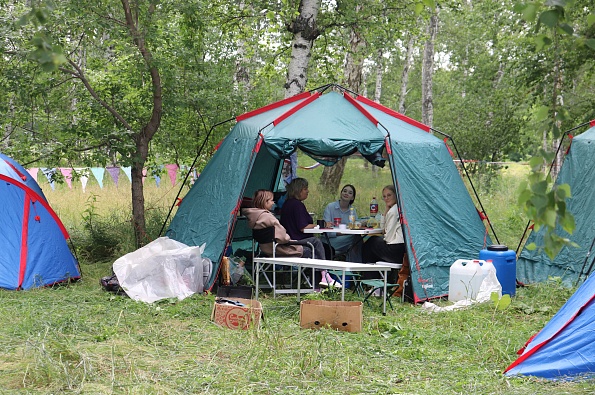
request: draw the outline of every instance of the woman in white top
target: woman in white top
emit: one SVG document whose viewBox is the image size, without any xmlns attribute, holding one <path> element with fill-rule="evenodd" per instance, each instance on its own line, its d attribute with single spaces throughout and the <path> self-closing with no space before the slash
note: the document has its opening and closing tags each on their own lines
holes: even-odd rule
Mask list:
<svg viewBox="0 0 595 395">
<path fill-rule="evenodd" d="M 384 237 L 372 236 L 364 243 L 362 250 L 363 263 L 374 263 L 378 261 L 382 261 L 394 263 L 402 263 L 405 252 L 405 247 L 397 202 L 396 191 L 394 185 L 388 185 L 383 188 L 382 194 L 382 198 L 386 205 L 384 232 Z"/>
</svg>

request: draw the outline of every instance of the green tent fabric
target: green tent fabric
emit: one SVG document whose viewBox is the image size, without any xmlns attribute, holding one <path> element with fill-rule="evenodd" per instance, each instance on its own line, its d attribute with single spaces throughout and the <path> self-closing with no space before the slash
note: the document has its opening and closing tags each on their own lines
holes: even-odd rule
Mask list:
<svg viewBox="0 0 595 395">
<path fill-rule="evenodd" d="M 556 229 L 557 234 L 570 239 L 580 247 L 563 247 L 552 261 L 542 249 L 527 250 L 527 246 L 532 243 L 542 247 L 544 232 L 543 228 L 536 232 L 531 232 L 517 261 L 517 280 L 526 283 L 533 283 L 545 281 L 550 277 L 560 277 L 565 285 L 570 286 L 579 279 L 579 275 L 590 273 L 580 273 L 590 252 L 591 258 L 594 251 L 590 251 L 595 236 L 595 160 L 595 121 L 591 121 L 591 128 L 580 135 L 573 138 L 568 152 L 556 180 L 555 184 L 569 184 L 572 197 L 567 200 L 567 209 L 574 215 L 576 228 L 571 236 L 560 228 Z M 588 261 L 584 271 L 591 265 Z"/>
<path fill-rule="evenodd" d="M 213 274 L 208 285 L 212 286 L 216 280 L 220 260 L 229 244 L 243 236 L 249 239 L 249 233 L 237 219 L 242 197 L 250 197 L 256 189 L 276 190 L 280 182 L 282 161 L 298 148 L 317 159 L 321 157 L 336 159 L 359 151 L 362 155 L 370 155 L 386 149 L 401 203 L 411 265 L 415 302 L 446 295 L 448 291 L 449 266 L 458 258 L 477 258 L 480 250 L 490 241 L 485 228 L 459 174 L 445 143 L 428 132 L 428 127 L 360 96 L 354 98 L 347 92 L 332 91 L 327 93 L 307 92 L 236 117 L 237 122 L 180 205 L 166 233 L 170 237 L 189 245 L 206 244 L 204 255 L 214 262 Z"/>
</svg>

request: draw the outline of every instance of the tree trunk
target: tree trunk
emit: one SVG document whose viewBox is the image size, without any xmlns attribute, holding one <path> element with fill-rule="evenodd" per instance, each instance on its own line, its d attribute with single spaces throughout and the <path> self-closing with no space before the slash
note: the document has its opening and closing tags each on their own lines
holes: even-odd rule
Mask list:
<svg viewBox="0 0 595 395">
<path fill-rule="evenodd" d="M 377 55 L 376 79 L 375 88 L 374 101 L 380 103 L 381 96 L 382 92 L 382 82 L 384 66 L 383 57 L 383 53 L 382 49 L 379 49 Z"/>
<path fill-rule="evenodd" d="M 360 56 L 361 50 L 365 47 L 366 43 L 355 25 L 352 29 L 350 35 L 350 50 L 346 56 L 345 79 L 346 87 L 355 92 L 359 93 L 361 89 L 363 64 L 363 57 Z M 319 184 L 323 190 L 333 194 L 337 192 L 340 187 L 341 180 L 343 175 L 347 158 L 343 157 L 334 165 L 329 167 L 325 167 L 319 180 Z M 356 8 L 356 13 L 361 8 L 360 4 Z"/>
<path fill-rule="evenodd" d="M 242 38 L 240 38 L 237 43 L 237 55 L 235 64 L 234 83 L 234 88 L 236 92 L 242 99 L 242 110 L 238 112 L 244 112 L 248 110 L 248 101 L 249 93 L 252 88 L 250 78 L 249 67 L 248 69 L 249 59 L 246 53 L 246 41 Z M 239 5 L 240 12 L 246 8 L 245 2 L 241 1 Z"/>
<path fill-rule="evenodd" d="M 409 74 L 412 63 L 413 55 L 413 49 L 415 41 L 415 36 L 411 35 L 408 42 L 407 47 L 406 55 L 403 68 L 401 82 L 401 87 L 398 107 L 398 111 L 404 115 L 406 111 L 405 106 L 405 102 L 407 91 Z"/>
<path fill-rule="evenodd" d="M 317 16 L 321 0 L 301 0 L 298 10 L 299 15 L 287 26 L 288 31 L 294 34 L 292 45 L 291 59 L 288 67 L 288 71 L 285 86 L 285 98 L 290 97 L 305 91 L 307 82 L 307 71 L 308 65 L 311 55 L 311 50 L 314 40 L 318 37 L 320 33 L 317 27 Z"/>
<path fill-rule="evenodd" d="M 292 45 L 291 59 L 288 67 L 288 71 L 285 86 L 285 98 L 304 92 L 306 88 L 308 65 L 311 55 L 311 50 L 314 40 L 318 37 L 320 33 L 317 27 L 317 16 L 321 0 L 301 0 L 298 10 L 298 16 L 287 26 L 287 30 L 294 34 Z M 297 176 L 297 169 L 292 166 L 292 163 L 297 164 L 297 152 L 291 153 L 291 161 L 285 161 L 283 165 L 283 174 L 291 174 L 290 177 L 285 179 L 291 180 Z"/>
<path fill-rule="evenodd" d="M 426 33 L 428 38 L 425 44 L 424 51 L 422 69 L 422 123 L 431 127 L 433 123 L 433 93 L 432 88 L 434 59 L 434 46 L 437 30 L 438 19 L 437 12 L 434 12 L 429 21 Z"/>
</svg>

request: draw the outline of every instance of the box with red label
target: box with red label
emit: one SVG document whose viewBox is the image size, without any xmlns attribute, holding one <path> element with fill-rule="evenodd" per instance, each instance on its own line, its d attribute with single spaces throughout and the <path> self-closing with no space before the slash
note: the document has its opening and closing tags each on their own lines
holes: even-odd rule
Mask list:
<svg viewBox="0 0 595 395">
<path fill-rule="evenodd" d="M 258 328 L 260 324 L 260 320 L 262 315 L 262 306 L 260 302 L 252 299 L 234 298 L 221 298 L 217 297 L 215 302 L 212 313 L 211 319 L 215 324 L 232 329 L 247 329 L 253 327 Z"/>
</svg>

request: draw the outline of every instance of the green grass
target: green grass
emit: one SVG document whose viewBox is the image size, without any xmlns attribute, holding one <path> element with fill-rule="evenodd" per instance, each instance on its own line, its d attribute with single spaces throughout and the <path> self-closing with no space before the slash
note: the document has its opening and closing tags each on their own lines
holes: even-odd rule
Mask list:
<svg viewBox="0 0 595 395">
<path fill-rule="evenodd" d="M 395 309 L 383 317 L 378 305 L 364 306 L 362 333 L 346 333 L 329 330 L 312 331 L 299 329 L 299 310 L 295 297 L 262 298 L 265 320 L 260 330 L 236 331 L 221 329 L 209 321 L 214 297 L 196 295 L 179 302 L 165 301 L 151 305 L 137 302 L 101 291 L 97 279 L 110 270 L 110 262 L 83 266 L 84 281 L 63 287 L 22 292 L 0 291 L 0 309 L 2 320 L 0 340 L 0 393 L 169 394 L 298 394 L 330 393 L 353 394 L 528 394 L 558 393 L 579 394 L 595 390 L 591 382 L 569 383 L 553 383 L 531 378 L 506 378 L 500 372 L 516 358 L 515 351 L 557 311 L 572 291 L 553 283 L 521 290 L 506 311 L 498 311 L 488 304 L 449 313 L 430 314 L 411 304 L 396 304 Z"/>
<path fill-rule="evenodd" d="M 549 320 L 573 292 L 555 281 L 519 290 L 510 307 L 502 312 L 488 303 L 453 312 L 430 314 L 411 304 L 395 304 L 395 308 L 383 317 L 379 305 L 364 306 L 362 333 L 346 333 L 329 330 L 312 331 L 299 329 L 299 307 L 295 297 L 262 297 L 265 319 L 260 330 L 233 331 L 220 328 L 209 321 L 214 299 L 212 295 L 195 295 L 182 301 L 165 301 L 149 305 L 104 292 L 99 285 L 99 278 L 110 273 L 113 260 L 133 245 L 121 240 L 129 227 L 129 186 L 121 181 L 120 187 L 90 188 L 97 197 L 93 206 L 106 239 L 116 237 L 119 244 L 114 257 L 97 261 L 85 256 L 82 262 L 83 278 L 80 282 L 52 289 L 40 289 L 22 292 L 0 291 L 0 393 L 7 394 L 329 394 L 572 394 L 595 393 L 593 382 L 559 383 L 530 378 L 505 378 L 501 372 L 517 357 L 516 351 Z M 476 185 L 492 221 L 506 243 L 514 243 L 525 225 L 514 203 L 516 186 L 520 176 L 505 173 L 490 181 L 490 187 Z M 91 192 L 59 186 L 56 190 L 46 192 L 51 204 L 57 209 L 68 229 L 82 241 L 89 242 L 83 218 Z M 383 169 L 376 176 L 366 173 L 361 161 L 349 160 L 344 180 L 355 183 L 358 189 L 357 209 L 366 212 L 369 199 L 391 180 L 387 170 Z M 147 208 L 155 213 L 152 228 L 158 228 L 177 191 L 163 183 L 161 188 L 147 186 Z M 319 195 L 316 184 L 320 169 L 299 172 L 311 181 L 311 195 L 305 204 L 318 213 L 331 198 Z"/>
</svg>

